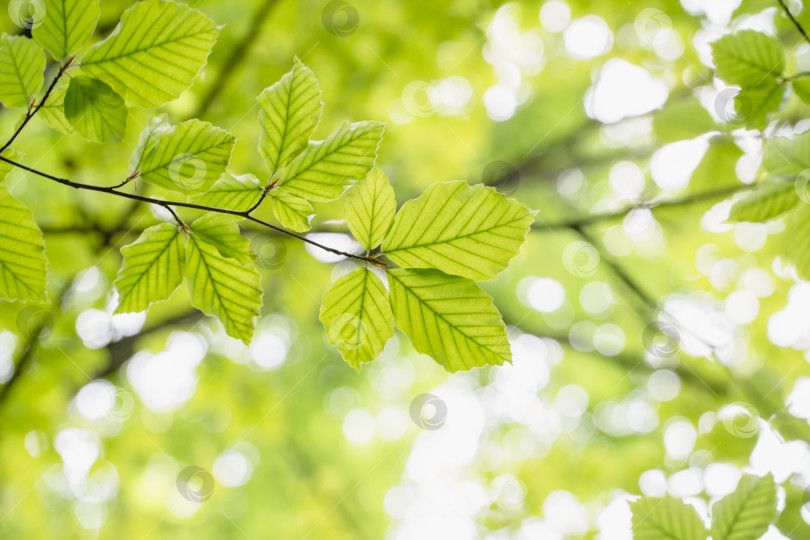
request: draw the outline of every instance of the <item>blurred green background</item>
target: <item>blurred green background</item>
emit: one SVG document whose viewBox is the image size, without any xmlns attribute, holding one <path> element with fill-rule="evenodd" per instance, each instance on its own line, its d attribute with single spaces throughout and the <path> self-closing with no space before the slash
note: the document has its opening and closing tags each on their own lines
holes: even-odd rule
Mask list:
<svg viewBox="0 0 810 540">
<path fill-rule="evenodd" d="M 540 212 L 534 229 L 512 267 L 486 286 L 509 325 L 515 364 L 450 375 L 397 334 L 379 360 L 355 373 L 326 342 L 317 316 L 322 292 L 353 264 L 245 226 L 258 252 L 265 300 L 253 345 L 245 347 L 190 309 L 186 286 L 147 314 L 111 316 L 116 301 L 111 283 L 121 263 L 120 249 L 158 219 L 148 208 L 101 194 L 71 190 L 15 170 L 5 185 L 31 209 L 46 235 L 51 307 L 0 303 L 0 502 L 1 538 L 293 538 L 442 539 L 629 538 L 629 496 L 672 493 L 703 509 L 733 488 L 741 470 L 773 471 L 787 504 L 769 538 L 809 538 L 805 488 L 810 480 L 809 403 L 810 292 L 778 255 L 787 248 L 779 220 L 768 225 L 724 225 L 725 199 L 758 178 L 759 137 L 726 122 L 721 83 L 713 77 L 707 44 L 732 28 L 762 28 L 782 38 L 797 71 L 810 64 L 810 51 L 772 2 L 744 1 L 447 1 L 201 0 L 192 4 L 224 27 L 207 66 L 181 98 L 164 108 L 174 121 L 198 117 L 231 131 L 239 138 L 230 167 L 235 173 L 267 174 L 256 146 L 259 133 L 255 96 L 289 70 L 296 55 L 315 71 L 326 106 L 315 138 L 322 138 L 344 120 L 388 121 L 378 163 L 389 175 L 400 205 L 434 182 L 455 179 L 489 183 Z M 132 109 L 123 142 L 99 146 L 55 131 L 36 118 L 16 144 L 26 164 L 76 180 L 110 186 L 123 180 L 141 129 L 154 111 Z M 340 201 L 318 205 L 317 240 L 340 248 L 349 245 Z M 102 0 L 97 40 L 111 32 L 130 0 Z M 806 107 L 793 97 L 776 119 L 790 123 L 803 119 Z M 11 134 L 20 113 L 1 110 L 0 131 Z M 651 211 L 638 203 L 659 199 L 683 201 Z M 21 33 L 1 10 L 0 29 Z"/>
</svg>

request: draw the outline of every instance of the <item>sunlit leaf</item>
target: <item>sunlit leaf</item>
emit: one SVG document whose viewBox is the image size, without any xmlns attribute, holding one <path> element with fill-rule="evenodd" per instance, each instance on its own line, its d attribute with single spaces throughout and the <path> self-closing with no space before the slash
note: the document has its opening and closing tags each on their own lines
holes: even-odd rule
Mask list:
<svg viewBox="0 0 810 540">
<path fill-rule="evenodd" d="M 508 266 L 510 260 L 517 255 L 534 218 L 533 214 L 526 206 L 499 193 L 495 189 L 478 185 L 471 187 L 463 181 L 432 184 L 419 198 L 406 202 L 397 214 L 391 229 L 383 242 L 382 249 L 387 256 L 402 267 L 413 268 L 436 268 L 444 272 L 479 280 L 492 279 Z"/>
<path fill-rule="evenodd" d="M 131 172 L 140 172 L 139 178 L 165 189 L 190 193 L 206 192 L 223 174 L 229 162 L 236 139 L 230 133 L 209 123 L 194 119 L 181 123 L 172 128 L 168 129 L 158 127 L 147 135 L 148 142 L 136 170 Z"/>
<path fill-rule="evenodd" d="M 119 292 L 119 303 L 115 313 L 139 312 L 147 310 L 151 303 L 168 299 L 182 280 L 185 263 L 185 249 L 182 234 L 176 225 L 164 223 L 146 229 L 136 242 L 120 249 L 124 259 L 114 285 Z"/>
<path fill-rule="evenodd" d="M 44 17 L 41 24 L 32 29 L 32 37 L 57 60 L 63 59 L 76 52 L 87 40 L 93 33 L 99 18 L 100 13 L 98 0 L 43 0 L 44 10 Z"/>
<path fill-rule="evenodd" d="M 685 503 L 678 499 L 668 496 L 664 498 L 643 498 L 630 504 L 632 515 L 632 528 L 634 540 L 706 540 L 707 532 L 694 507 Z"/>
<path fill-rule="evenodd" d="M 286 165 L 298 154 L 306 148 L 309 139 L 318 123 L 323 106 L 319 86 L 312 71 L 296 57 L 292 71 L 283 76 L 280 81 L 263 91 L 257 99 L 260 106 L 259 121 L 261 132 L 259 142 L 259 149 L 266 160 L 272 173 Z"/>
<path fill-rule="evenodd" d="M 207 192 L 194 198 L 194 202 L 202 205 L 241 211 L 246 211 L 252 208 L 261 198 L 262 190 L 261 181 L 252 174 L 236 175 L 226 172 Z"/>
<path fill-rule="evenodd" d="M 768 182 L 762 184 L 755 192 L 735 202 L 732 207 L 729 214 L 729 221 L 763 223 L 768 220 L 776 218 L 795 207 L 800 200 L 797 193 L 793 182 Z"/>
<path fill-rule="evenodd" d="M 713 540 L 757 540 L 764 534 L 777 515 L 776 502 L 776 486 L 770 473 L 763 477 L 748 475 L 743 475 L 734 491 L 712 505 L 712 514 L 711 535 Z"/>
<path fill-rule="evenodd" d="M 339 198 L 351 181 L 363 178 L 373 166 L 376 159 L 376 153 L 382 137 L 384 124 L 372 121 L 352 123 L 344 122 L 324 141 L 313 142 L 286 167 L 280 173 L 280 184 L 291 194 L 309 201 L 327 201 Z"/>
<path fill-rule="evenodd" d="M 711 44 L 714 63 L 719 77 L 728 83 L 738 85 L 745 89 L 767 85 L 783 72 L 785 61 L 785 54 L 782 45 L 774 38 L 766 34 L 752 30 L 741 30 L 724 36 Z"/>
<path fill-rule="evenodd" d="M 810 204 L 802 202 L 797 204 L 791 213 L 787 222 L 787 228 L 784 239 L 783 250 L 785 257 L 795 265 L 798 276 L 804 280 L 810 280 Z"/>
<path fill-rule="evenodd" d="M 325 293 L 320 311 L 320 319 L 324 325 L 329 343 L 338 346 L 340 352 L 345 361 L 359 371 L 361 364 L 374 360 L 382 351 L 389 338 L 393 336 L 393 316 L 388 298 L 388 293 L 380 279 L 367 269 L 361 268 L 343 276 L 333 283 Z"/>
<path fill-rule="evenodd" d="M 63 79 L 58 82 L 45 103 L 39 110 L 37 114 L 40 117 L 53 129 L 65 133 L 70 133 L 74 131 L 72 126 L 65 116 L 64 105 L 64 99 L 69 85 L 69 81 Z"/>
<path fill-rule="evenodd" d="M 430 356 L 449 371 L 454 372 L 487 365 L 500 365 L 511 360 L 511 353 L 504 323 L 491 298 L 473 281 L 463 277 L 449 275 L 434 269 L 394 269 L 387 272 L 391 304 L 396 324 L 410 339 L 416 351 Z"/>
<path fill-rule="evenodd" d="M 276 218 L 282 226 L 298 232 L 304 232 L 310 229 L 309 217 L 315 212 L 312 206 L 308 201 L 292 195 L 282 188 L 278 188 L 270 192 L 270 203 Z"/>
<path fill-rule="evenodd" d="M 34 219 L 30 210 L 12 197 L 5 188 L 0 187 L 0 299 L 43 302 L 47 301 L 46 290 L 47 286 L 45 248 L 41 232 Z"/>
<path fill-rule="evenodd" d="M 250 343 L 255 326 L 254 318 L 259 315 L 262 302 L 262 293 L 259 274 L 252 263 L 242 263 L 235 259 L 223 256 L 217 247 L 208 243 L 206 234 L 196 234 L 196 224 L 192 224 L 187 249 L 188 254 L 185 275 L 190 285 L 192 296 L 192 304 L 208 315 L 216 316 L 223 324 L 228 335 L 241 340 L 246 344 Z"/>
<path fill-rule="evenodd" d="M 108 85 L 98 79 L 82 76 L 72 78 L 64 97 L 64 111 L 65 117 L 73 128 L 80 134 L 91 141 L 100 142 L 112 141 L 119 142 L 125 133 L 127 114 L 127 109 L 122 98 Z"/>
<path fill-rule="evenodd" d="M 125 101 L 135 106 L 156 107 L 176 98 L 191 85 L 194 78 L 204 65 L 220 31 L 213 21 L 197 10 L 181 4 L 159 0 L 145 0 L 137 3 L 123 13 L 120 23 L 109 37 L 96 45 L 83 57 L 81 65 L 84 72 L 105 80 L 110 79 L 126 89 Z"/>
<path fill-rule="evenodd" d="M 193 234 L 200 238 L 207 244 L 215 247 L 223 257 L 235 259 L 244 264 L 250 263 L 255 257 L 250 242 L 242 236 L 237 223 L 233 218 L 220 214 L 208 213 L 195 221 L 192 228 Z"/>
<path fill-rule="evenodd" d="M 386 234 L 393 223 L 396 210 L 396 201 L 394 191 L 383 171 L 377 167 L 350 189 L 345 206 L 346 219 L 350 230 L 356 239 L 367 249 L 372 249 L 381 244 Z"/>
<path fill-rule="evenodd" d="M 773 176 L 804 176 L 810 173 L 810 156 L 810 132 L 804 132 L 792 138 L 778 137 L 767 139 L 764 144 L 763 163 L 763 168 Z"/>
<path fill-rule="evenodd" d="M 2 182 L 15 167 L 7 162 L 3 161 L 0 161 L 0 182 Z M 2 157 L 15 161 L 19 162 L 20 158 L 22 157 L 21 154 L 12 148 L 9 148 L 2 152 Z"/>
<path fill-rule="evenodd" d="M 7 107 L 27 107 L 32 104 L 43 84 L 46 61 L 45 53 L 34 41 L 23 36 L 11 36 L 3 35 L 0 39 L 0 103 Z"/>
</svg>

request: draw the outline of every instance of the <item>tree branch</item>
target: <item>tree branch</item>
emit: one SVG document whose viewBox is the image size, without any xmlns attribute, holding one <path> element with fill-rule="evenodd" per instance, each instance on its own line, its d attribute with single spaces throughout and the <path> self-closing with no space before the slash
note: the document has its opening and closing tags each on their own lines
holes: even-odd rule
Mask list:
<svg viewBox="0 0 810 540">
<path fill-rule="evenodd" d="M 342 251 L 329 247 L 297 234 L 259 219 L 255 217 L 248 212 L 208 206 L 180 201 L 167 201 L 116 190 L 110 187 L 98 186 L 76 182 L 40 171 L 0 155 L 0 160 L 14 166 L 44 178 L 70 187 L 104 193 L 162 207 L 174 213 L 170 207 L 178 207 L 230 215 L 243 218 L 280 233 L 297 239 L 324 250 L 340 256 L 371 263 L 379 267 L 382 263 L 373 257 L 354 254 Z"/>
<path fill-rule="evenodd" d="M 676 199 L 659 201 L 653 200 L 638 203 L 616 211 L 599 214 L 593 214 L 572 220 L 547 223 L 540 222 L 532 225 L 532 229 L 536 231 L 552 231 L 562 229 L 580 229 L 601 222 L 623 218 L 633 210 L 642 209 L 648 209 L 652 210 L 660 208 L 687 206 L 695 203 L 725 197 L 740 192 L 755 188 L 758 184 L 738 184 L 732 186 L 690 195 Z"/>
<path fill-rule="evenodd" d="M 806 42 L 810 43 L 810 38 L 802 26 L 797 19 L 793 16 L 784 0 L 777 0 L 786 15 L 797 29 L 800 33 Z"/>
</svg>

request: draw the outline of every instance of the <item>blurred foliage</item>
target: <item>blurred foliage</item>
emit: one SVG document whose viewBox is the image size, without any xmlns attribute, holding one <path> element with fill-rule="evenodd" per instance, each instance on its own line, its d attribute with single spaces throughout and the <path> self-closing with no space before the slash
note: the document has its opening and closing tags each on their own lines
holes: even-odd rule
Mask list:
<svg viewBox="0 0 810 540">
<path fill-rule="evenodd" d="M 345 120 L 364 118 L 389 122 L 377 164 L 388 174 L 400 204 L 435 182 L 456 179 L 490 183 L 539 212 L 533 230 L 511 267 L 486 285 L 510 330 L 516 363 L 449 375 L 397 333 L 378 360 L 355 372 L 329 345 L 318 317 L 321 297 L 332 281 L 356 266 L 244 224 L 258 256 L 265 302 L 254 342 L 249 348 L 224 335 L 220 323 L 191 313 L 187 287 L 143 315 L 116 315 L 113 281 L 121 264 L 120 250 L 158 219 L 146 205 L 50 183 L 16 169 L 3 185 L 30 208 L 46 236 L 50 305 L 0 303 L 0 500 L 0 535 L 4 538 L 480 538 L 627 538 L 631 527 L 627 499 L 636 495 L 688 497 L 706 521 L 709 505 L 735 488 L 713 489 L 710 477 L 723 471 L 773 472 L 784 507 L 771 534 L 807 539 L 808 423 L 792 406 L 806 399 L 808 329 L 807 291 L 789 261 L 799 245 L 781 218 L 764 224 L 725 223 L 731 203 L 768 174 L 760 169 L 762 139 L 793 136 L 805 128 L 806 105 L 789 89 L 761 132 L 744 128 L 712 67 L 709 44 L 732 28 L 766 29 L 786 48 L 785 74 L 810 70 L 810 48 L 774 0 L 723 2 L 606 0 L 602 2 L 370 1 L 201 0 L 193 5 L 223 27 L 208 63 L 188 92 L 162 109 L 174 123 L 196 117 L 231 131 L 238 138 L 230 168 L 262 177 L 268 172 L 255 143 L 259 136 L 257 95 L 289 70 L 296 55 L 316 72 L 327 109 L 314 137 L 323 138 Z M 50 173 L 97 185 L 113 185 L 126 179 L 130 154 L 154 110 L 130 109 L 122 140 L 101 145 L 55 131 L 36 117 L 14 145 L 24 162 Z M 608 122 L 595 113 L 595 93 L 608 60 L 623 59 L 666 84 L 665 100 L 651 109 Z M 588 33 L 553 31 L 538 16 L 548 4 L 568 6 L 573 22 L 599 17 L 610 30 L 610 44 L 590 58 L 574 57 L 570 40 L 588 40 Z M 314 228 L 325 244 L 343 239 L 342 201 L 320 204 Z M 666 161 L 666 153 L 685 140 L 701 149 L 684 182 L 668 182 L 667 170 L 696 152 Z M 103 0 L 94 40 L 108 36 L 131 0 Z M 492 86 L 512 89 L 516 111 L 501 116 Z M 21 118 L 18 111 L 2 109 L 0 132 L 11 135 Z M 442 406 L 419 419 L 419 395 L 437 395 Z M 0 32 L 24 33 L 2 10 Z M 793 0 L 799 22 L 810 28 L 810 14 Z M 203 468 L 188 484 L 188 466 Z"/>
</svg>

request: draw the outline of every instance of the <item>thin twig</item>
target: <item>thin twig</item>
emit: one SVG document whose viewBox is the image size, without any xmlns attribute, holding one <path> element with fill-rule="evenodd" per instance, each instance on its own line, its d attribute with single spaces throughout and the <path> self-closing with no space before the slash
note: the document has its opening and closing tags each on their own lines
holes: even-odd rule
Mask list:
<svg viewBox="0 0 810 540">
<path fill-rule="evenodd" d="M 98 186 L 76 182 L 49 174 L 38 170 L 0 155 L 0 160 L 14 166 L 39 176 L 64 185 L 78 189 L 82 189 L 105 193 L 155 205 L 165 208 L 171 212 L 170 206 L 224 214 L 243 218 L 314 246 L 337 255 L 378 265 L 379 261 L 373 258 L 354 254 L 338 250 L 324 245 L 305 237 L 259 219 L 246 212 L 202 205 L 180 201 L 168 201 L 115 190 L 110 187 Z"/>
<path fill-rule="evenodd" d="M 70 58 L 62 65 L 48 88 L 40 101 L 33 109 L 29 109 L 23 121 L 5 144 L 0 149 L 0 153 L 4 152 L 17 138 L 29 122 L 44 105 L 67 68 L 69 67 L 74 58 Z"/>
</svg>

